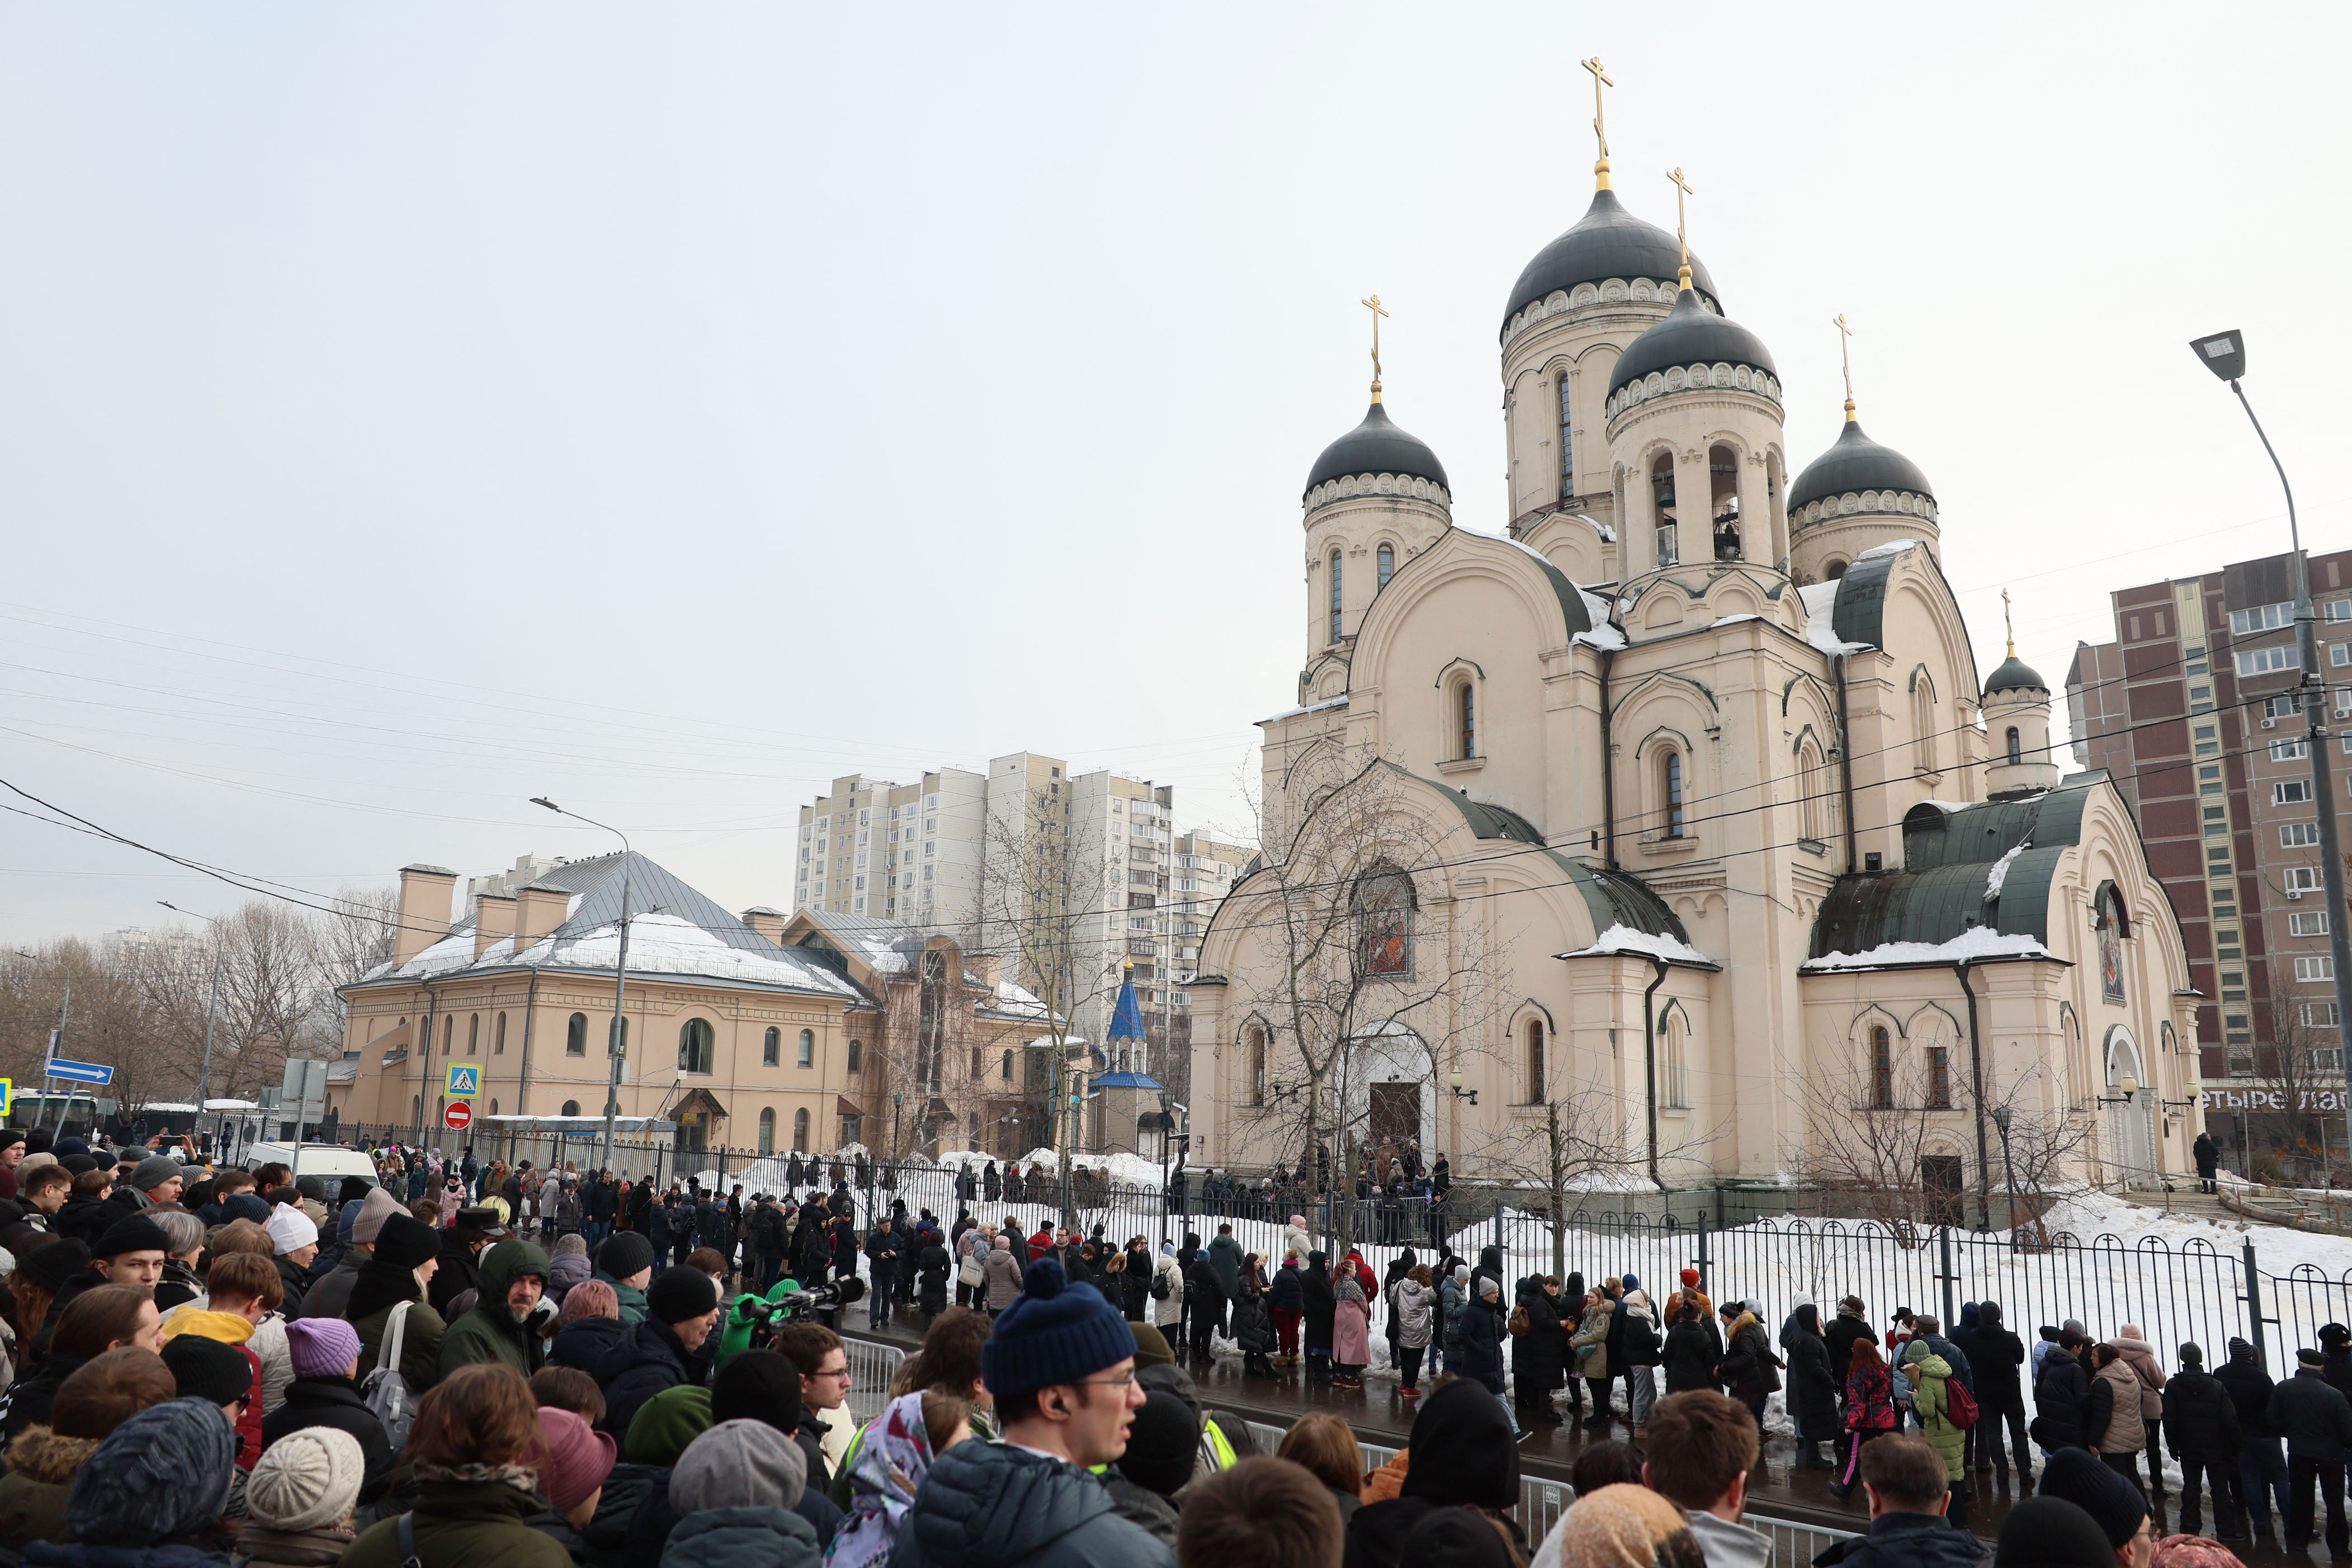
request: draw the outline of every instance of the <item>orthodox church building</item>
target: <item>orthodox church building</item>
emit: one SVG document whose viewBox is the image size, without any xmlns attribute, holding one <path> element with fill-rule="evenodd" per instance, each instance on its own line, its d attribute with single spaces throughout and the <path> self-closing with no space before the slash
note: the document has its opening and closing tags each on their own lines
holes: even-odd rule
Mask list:
<svg viewBox="0 0 2352 1568">
<path fill-rule="evenodd" d="M 1455 1175 L 1544 1176 L 1546 1131 L 1567 1118 L 1619 1162 L 1581 1154 L 1598 1186 L 1820 1179 L 1861 1158 L 1901 1165 L 1891 1179 L 2000 1202 L 2007 1122 L 2073 1173 L 2112 1184 L 2184 1166 L 2198 1123 L 2192 999 L 2180 931 L 2123 800 L 2104 773 L 2059 773 L 2046 680 L 2012 654 L 1984 684 L 1940 559 L 1941 516 L 1929 476 L 1848 416 L 1828 451 L 1790 454 L 1782 429 L 1788 390 L 1765 343 L 1737 321 L 1703 262 L 1619 200 L 1603 158 L 1590 209 L 1525 266 L 1503 303 L 1498 338 L 1511 515 L 1490 533 L 1454 519 L 1445 465 L 1391 418 L 1375 371 L 1370 408 L 1307 468 L 1302 497 L 1303 645 L 1292 707 L 1262 721 L 1265 848 L 1205 933 L 1195 990 L 1193 1162 L 1247 1170 L 1412 1142 L 1451 1154 Z"/>
</svg>

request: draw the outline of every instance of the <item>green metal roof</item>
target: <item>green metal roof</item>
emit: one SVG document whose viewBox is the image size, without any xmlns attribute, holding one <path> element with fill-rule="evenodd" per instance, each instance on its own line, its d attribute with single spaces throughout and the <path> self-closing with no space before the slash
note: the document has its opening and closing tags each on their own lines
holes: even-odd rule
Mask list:
<svg viewBox="0 0 2352 1568">
<path fill-rule="evenodd" d="M 1903 823 L 1905 868 L 1897 873 L 1844 875 L 1822 902 L 1813 929 L 1809 957 L 1863 952 L 1895 942 L 1941 944 L 1979 926 L 2048 942 L 2052 883 L 2065 851 L 2077 844 L 2090 789 L 2107 776 L 2095 772 L 2071 775 L 2052 791 L 2034 796 L 1948 809 L 1928 802 L 1912 808 Z M 1994 867 L 2012 851 L 1997 898 L 1985 897 Z"/>
<path fill-rule="evenodd" d="M 1687 943 L 1687 931 L 1663 900 L 1637 877 L 1628 872 L 1591 868 L 1548 847 L 1546 852 L 1584 899 L 1597 934 L 1619 924 L 1649 935 L 1666 935 Z M 1474 835 L 1482 839 L 1503 839 L 1544 847 L 1543 836 L 1526 818 L 1502 806 L 1473 801 L 1463 790 L 1397 770 L 1436 792 L 1460 808 Z"/>
</svg>

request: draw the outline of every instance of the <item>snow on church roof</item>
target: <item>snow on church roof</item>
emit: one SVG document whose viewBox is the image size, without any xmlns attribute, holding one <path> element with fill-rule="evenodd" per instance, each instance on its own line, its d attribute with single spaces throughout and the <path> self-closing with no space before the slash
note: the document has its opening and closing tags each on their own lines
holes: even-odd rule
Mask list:
<svg viewBox="0 0 2352 1568">
<path fill-rule="evenodd" d="M 1670 934 L 1644 932 L 1620 923 L 1601 932 L 1591 947 L 1554 955 L 1559 959 L 1637 954 L 1714 970 L 1721 966 L 1686 942 Z"/>
</svg>

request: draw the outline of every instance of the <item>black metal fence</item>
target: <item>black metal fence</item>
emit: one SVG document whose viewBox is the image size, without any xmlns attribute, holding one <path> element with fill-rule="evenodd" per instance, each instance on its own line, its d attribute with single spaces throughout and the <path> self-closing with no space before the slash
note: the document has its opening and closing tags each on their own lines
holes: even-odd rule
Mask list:
<svg viewBox="0 0 2352 1568">
<path fill-rule="evenodd" d="M 1229 1226 L 1243 1247 L 1278 1268 L 1290 1215 L 1305 1218 L 1311 1244 L 1335 1255 L 1354 1247 L 1380 1270 L 1409 1247 L 1426 1261 L 1444 1244 L 1469 1259 L 1499 1247 L 1510 1276 L 1577 1270 L 1589 1280 L 1630 1274 L 1661 1295 L 1691 1268 L 1715 1300 L 1756 1299 L 1775 1326 L 1801 1294 L 1830 1315 L 1841 1297 L 1856 1294 L 1881 1325 L 1900 1307 L 1937 1313 L 1949 1327 L 1966 1302 L 2000 1301 L 2008 1325 L 2031 1342 L 2037 1326 L 2078 1319 L 2096 1336 L 2132 1323 L 2164 1352 L 2193 1340 L 2218 1362 L 2230 1338 L 2246 1338 L 2276 1367 L 2330 1321 L 2352 1323 L 2352 1269 L 2331 1272 L 2306 1263 L 2265 1268 L 2262 1248 L 2291 1253 L 2302 1238 L 2283 1230 L 2186 1240 L 2006 1232 L 1780 1215 L 1718 1223 L 1717 1210 L 1739 1207 L 1693 1194 L 1689 1215 L 1581 1207 L 1568 1215 L 1557 1238 L 1549 1215 L 1525 1208 L 1525 1194 L 1457 1188 L 1445 1203 L 1249 1194 L 1202 1202 L 1197 1182 L 1145 1186 L 1112 1183 L 1092 1169 L 1073 1170 L 1066 1212 L 1060 1173 L 1000 1175 L 992 1197 L 973 1166 L 804 1158 L 798 1186 L 787 1183 L 789 1157 L 728 1149 L 678 1150 L 671 1141 L 637 1138 L 617 1142 L 614 1166 L 628 1176 L 715 1178 L 720 1188 L 802 1192 L 848 1181 L 864 1217 L 898 1202 L 948 1218 L 965 1207 L 985 1221 L 1010 1219 L 1025 1232 L 1064 1221 L 1109 1240 L 1177 1241 Z M 600 1146 L 595 1138 L 502 1131 L 482 1135 L 347 1126 L 341 1141 L 369 1148 L 394 1142 L 455 1152 L 470 1144 L 478 1160 L 593 1166 Z"/>
</svg>

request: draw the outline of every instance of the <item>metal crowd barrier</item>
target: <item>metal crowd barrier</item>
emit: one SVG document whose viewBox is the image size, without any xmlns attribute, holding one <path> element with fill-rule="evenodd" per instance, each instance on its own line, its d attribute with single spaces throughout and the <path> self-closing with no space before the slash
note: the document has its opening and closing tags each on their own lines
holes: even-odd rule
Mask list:
<svg viewBox="0 0 2352 1568">
<path fill-rule="evenodd" d="M 871 1340 L 844 1337 L 843 1342 L 852 1380 L 846 1401 L 847 1407 L 861 1425 L 879 1415 L 888 1402 L 888 1385 L 907 1354 L 900 1347 Z"/>
</svg>

